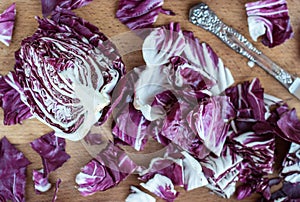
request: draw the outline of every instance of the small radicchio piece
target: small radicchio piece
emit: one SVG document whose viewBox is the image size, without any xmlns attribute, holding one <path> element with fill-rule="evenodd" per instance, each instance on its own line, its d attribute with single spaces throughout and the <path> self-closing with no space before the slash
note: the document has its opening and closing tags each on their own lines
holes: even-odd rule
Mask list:
<svg viewBox="0 0 300 202">
<path fill-rule="evenodd" d="M 140 173 L 138 174 L 142 177 L 139 178 L 140 180 L 147 181 L 152 178 L 157 174 L 159 174 L 168 177 L 172 182 L 175 186 L 183 186 L 184 184 L 183 168 L 182 159 L 176 159 L 169 157 L 162 158 L 158 157 L 157 158 L 153 158 L 150 163 L 149 168 L 144 170 Z"/>
<path fill-rule="evenodd" d="M 138 151 L 143 150 L 144 146 L 148 139 L 147 130 L 150 123 L 145 117 L 141 111 L 135 108 L 133 100 L 135 84 L 139 77 L 139 70 L 136 68 L 121 78 L 114 91 L 113 98 L 114 100 L 118 100 L 119 104 L 115 108 L 113 114 L 112 133 L 114 136 L 116 142 L 121 142 L 131 146 Z"/>
<path fill-rule="evenodd" d="M 179 194 L 174 188 L 174 186 L 171 180 L 168 178 L 162 175 L 158 174 L 157 173 L 154 177 L 147 182 L 145 183 L 141 183 L 141 186 L 153 193 L 159 197 L 167 201 L 168 202 L 173 202 Z"/>
<path fill-rule="evenodd" d="M 163 125 L 161 131 L 161 135 L 167 138 L 175 144 L 179 146 L 184 150 L 188 152 L 199 159 L 203 158 L 211 152 L 204 145 L 200 140 L 199 136 L 194 133 L 190 128 L 186 119 L 187 114 L 194 108 L 189 104 L 183 101 L 178 101 L 180 102 L 175 103 L 172 109 L 168 114 L 164 120 Z"/>
<path fill-rule="evenodd" d="M 131 192 L 125 200 L 125 202 L 141 202 L 139 201 L 148 202 L 156 202 L 156 199 L 150 195 L 144 192 L 133 186 L 131 186 L 130 189 Z"/>
<path fill-rule="evenodd" d="M 170 10 L 166 10 L 162 8 L 164 1 L 162 0 L 119 0 L 119 4 L 118 9 L 116 13 L 116 17 L 124 24 L 128 27 L 133 30 L 137 29 L 146 28 L 152 27 L 152 25 L 156 20 L 160 12 L 161 13 L 169 15 L 176 15 Z"/>
<path fill-rule="evenodd" d="M 300 135 L 299 137 L 300 129 L 300 121 L 298 117 L 295 109 L 292 109 L 282 114 L 280 118 L 277 122 L 278 127 L 281 129 L 282 133 L 278 133 L 282 138 L 288 141 L 298 143 L 296 144 L 300 144 Z"/>
<path fill-rule="evenodd" d="M 259 79 L 255 78 L 251 82 L 247 81 L 231 87 L 227 88 L 225 92 L 227 97 L 228 96 L 236 111 L 236 115 L 235 119 L 231 121 L 232 130 L 237 134 L 240 134 L 248 132 L 252 130 L 253 125 L 260 121 L 264 122 L 266 117 L 267 111 L 265 107 L 264 100 L 264 89 L 260 85 Z"/>
<path fill-rule="evenodd" d="M 111 113 L 112 108 L 111 99 L 112 92 L 117 82 L 125 72 L 125 68 L 115 47 L 97 28 L 88 22 L 78 17 L 70 11 L 61 9 L 54 14 L 50 19 L 38 19 L 39 27 L 37 31 L 30 37 L 23 40 L 21 48 L 15 54 L 16 58 L 15 71 L 17 82 L 10 82 L 9 85 L 16 89 L 20 95 L 22 101 L 28 106 L 33 117 L 48 125 L 55 131 L 57 136 L 76 141 L 82 139 L 88 132 L 94 124 L 103 124 Z"/>
<path fill-rule="evenodd" d="M 214 95 L 218 95 L 223 92 L 223 91 L 234 83 L 233 77 L 229 69 L 225 67 L 222 61 L 208 44 L 204 43 L 200 43 L 199 39 L 197 39 L 191 31 L 182 31 L 185 39 L 185 46 L 181 57 L 185 58 L 191 65 L 198 68 L 210 76 L 210 83 L 215 84 L 208 90 Z"/>
<path fill-rule="evenodd" d="M 41 0 L 42 8 L 42 13 L 44 17 L 46 17 L 52 14 L 52 13 L 58 5 L 61 8 L 71 10 L 79 8 L 84 6 L 90 3 L 93 0 Z"/>
<path fill-rule="evenodd" d="M 248 23 L 250 35 L 253 40 L 257 42 L 257 38 L 261 36 L 263 37 L 262 42 L 265 46 L 272 48 L 273 47 L 281 44 L 292 37 L 293 37 L 293 33 L 288 12 L 287 4 L 286 0 L 258 0 L 260 1 L 246 3 L 246 11 L 248 18 Z"/>
<path fill-rule="evenodd" d="M 0 196 L 0 200 L 2 201 L 25 202 L 25 195 L 26 175 L 26 171 L 27 167 L 30 163 L 28 159 L 24 155 L 23 153 L 19 151 L 10 143 L 6 137 L 3 137 L 0 141 Z"/>
<path fill-rule="evenodd" d="M 146 37 L 143 43 L 142 50 L 143 56 L 145 63 L 149 66 L 155 66 L 162 65 L 168 63 L 170 58 L 174 56 L 180 56 L 184 49 L 186 45 L 185 38 L 182 31 L 179 23 L 170 22 L 170 24 L 156 28 Z"/>
<path fill-rule="evenodd" d="M 164 65 L 158 66 L 148 66 L 142 71 L 136 68 L 134 69 L 139 77 L 135 84 L 134 89 L 134 99 L 133 104 L 136 109 L 141 111 L 143 115 L 147 120 L 152 121 L 165 117 L 166 113 L 166 109 L 170 107 L 176 101 L 176 97 L 172 92 L 172 87 L 168 80 L 168 67 Z"/>
<path fill-rule="evenodd" d="M 243 159 L 240 155 L 236 154 L 230 147 L 226 146 L 223 150 L 219 158 L 212 154 L 203 159 L 199 160 L 201 165 L 204 173 L 207 178 L 209 183 L 205 185 L 215 193 L 225 198 L 229 198 L 235 191 L 236 183 L 238 179 L 239 170 L 237 169 L 239 165 Z"/>
<path fill-rule="evenodd" d="M 235 112 L 231 103 L 228 97 L 224 96 L 214 96 L 204 101 L 197 106 L 189 113 L 187 117 L 189 125 L 194 132 L 199 136 L 201 140 L 208 149 L 219 157 L 223 149 L 224 144 L 228 135 L 230 134 L 229 130 L 230 124 L 230 119 L 234 118 Z"/>
<path fill-rule="evenodd" d="M 76 180 L 75 180 L 78 185 L 78 190 L 82 196 L 86 196 L 91 195 L 98 191 L 104 191 L 117 185 L 122 181 L 127 178 L 130 174 L 134 172 L 137 167 L 135 163 L 131 160 L 125 152 L 118 147 L 113 145 L 112 143 L 109 143 L 104 150 L 99 153 L 96 158 L 93 159 L 89 162 L 82 168 L 80 173 L 76 175 Z"/>
<path fill-rule="evenodd" d="M 291 145 L 289 151 L 284 160 L 282 164 L 282 169 L 280 173 L 280 176 L 284 178 L 285 181 L 292 183 L 300 183 L 300 166 L 299 168 L 300 162 L 300 145 L 295 143 L 291 143 Z"/>
<path fill-rule="evenodd" d="M 14 26 L 16 13 L 16 4 L 14 3 L 8 7 L 4 12 L 0 14 L 0 42 L 4 43 L 7 47 L 8 46 L 10 45 L 13 33 Z"/>
<path fill-rule="evenodd" d="M 182 160 L 183 170 L 184 185 L 184 189 L 188 191 L 204 186 L 208 184 L 208 182 L 202 170 L 202 167 L 200 163 L 193 157 L 185 151 L 183 151 L 180 153 L 184 156 Z"/>
<path fill-rule="evenodd" d="M 23 120 L 25 120 L 31 117 L 32 117 L 32 115 L 30 111 L 30 108 L 23 102 L 22 101 L 20 96 L 21 96 L 18 91 L 21 88 L 17 81 L 16 74 L 12 73 L 7 74 L 9 75 L 3 76 L 0 75 L 0 105 L 2 108 L 4 112 L 4 125 L 6 125 L 21 124 Z M 16 88 L 16 89 L 11 86 L 10 83 L 13 83 Z"/>
<path fill-rule="evenodd" d="M 34 183 L 34 188 L 37 194 L 39 194 L 39 193 L 48 191 L 51 187 L 51 183 L 49 183 L 48 179 L 49 178 L 44 176 L 44 170 L 42 169 L 40 170 L 33 170 L 33 175 L 32 179 Z"/>
<path fill-rule="evenodd" d="M 44 135 L 30 143 L 32 148 L 41 156 L 43 165 L 43 171 L 44 177 L 48 177 L 49 173 L 53 171 L 62 166 L 70 157 L 66 152 L 65 149 L 66 144 L 65 139 L 56 136 L 54 131 Z"/>
</svg>

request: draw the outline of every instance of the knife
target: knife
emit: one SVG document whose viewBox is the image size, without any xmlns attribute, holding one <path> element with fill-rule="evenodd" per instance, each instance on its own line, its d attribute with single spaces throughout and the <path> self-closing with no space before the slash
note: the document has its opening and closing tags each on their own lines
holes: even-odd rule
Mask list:
<svg viewBox="0 0 300 202">
<path fill-rule="evenodd" d="M 300 78 L 294 76 L 289 73 L 278 65 L 265 55 L 259 50 L 242 35 L 238 31 L 222 22 L 214 12 L 204 3 L 200 3 L 190 9 L 189 16 L 189 21 L 194 24 L 214 34 L 233 50 L 247 58 L 250 61 L 258 65 L 278 81 L 293 95 L 300 100 Z"/>
</svg>

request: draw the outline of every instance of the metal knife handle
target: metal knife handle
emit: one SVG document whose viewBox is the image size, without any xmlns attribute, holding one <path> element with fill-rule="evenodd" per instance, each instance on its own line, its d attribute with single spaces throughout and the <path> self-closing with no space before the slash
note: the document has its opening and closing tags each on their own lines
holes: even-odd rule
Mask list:
<svg viewBox="0 0 300 202">
<path fill-rule="evenodd" d="M 296 78 L 290 74 L 270 59 L 259 50 L 242 35 L 237 31 L 233 28 L 227 25 L 219 19 L 217 15 L 204 3 L 200 3 L 190 9 L 189 18 L 190 22 L 212 33 L 222 40 L 223 42 L 238 53 L 242 55 L 252 61 L 258 65 L 275 78 L 285 87 L 291 92 L 290 88 Z"/>
</svg>

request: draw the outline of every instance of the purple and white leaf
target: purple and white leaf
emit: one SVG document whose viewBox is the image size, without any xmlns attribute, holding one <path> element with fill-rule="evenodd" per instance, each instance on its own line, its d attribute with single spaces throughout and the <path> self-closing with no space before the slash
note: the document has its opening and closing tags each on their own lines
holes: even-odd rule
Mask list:
<svg viewBox="0 0 300 202">
<path fill-rule="evenodd" d="M 14 3 L 8 7 L 4 12 L 0 14 L 0 42 L 4 43 L 7 46 L 9 46 L 11 42 L 15 22 L 16 14 L 16 4 Z"/>
</svg>

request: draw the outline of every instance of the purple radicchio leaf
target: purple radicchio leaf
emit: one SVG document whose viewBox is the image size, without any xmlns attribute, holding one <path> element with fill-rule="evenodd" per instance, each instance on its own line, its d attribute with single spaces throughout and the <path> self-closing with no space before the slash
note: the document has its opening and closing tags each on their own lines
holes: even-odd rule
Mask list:
<svg viewBox="0 0 300 202">
<path fill-rule="evenodd" d="M 291 145 L 289 151 L 284 160 L 282 164 L 282 169 L 280 173 L 280 176 L 284 178 L 285 181 L 292 183 L 300 183 L 300 166 L 299 168 L 300 162 L 300 145 L 295 143 L 291 143 Z"/>
<path fill-rule="evenodd" d="M 235 133 L 241 133 L 248 132 L 251 127 L 258 121 L 265 121 L 265 116 L 266 110 L 264 102 L 264 89 L 260 86 L 260 81 L 256 78 L 250 82 L 246 81 L 235 86 L 226 89 L 226 94 L 230 99 L 236 111 L 236 119 L 232 121 L 233 129 Z"/>
<path fill-rule="evenodd" d="M 97 157 L 88 162 L 81 170 L 81 172 L 77 175 L 75 180 L 78 185 L 78 190 L 82 196 L 86 196 L 91 195 L 98 191 L 104 191 L 117 185 L 122 181 L 127 178 L 130 174 L 134 172 L 137 166 L 135 164 L 128 156 L 125 152 L 118 147 L 113 145 L 112 143 L 109 143 L 106 148 L 99 153 Z"/>
<path fill-rule="evenodd" d="M 227 137 L 230 133 L 229 131 L 230 123 L 229 125 L 230 120 L 235 116 L 235 112 L 231 103 L 228 97 L 224 96 L 214 96 L 204 101 L 197 106 L 188 114 L 187 118 L 189 125 L 194 132 L 199 135 L 201 140 L 208 149 L 218 156 L 220 156 Z"/>
<path fill-rule="evenodd" d="M 246 3 L 246 11 L 248 18 L 248 23 L 250 35 L 253 40 L 256 41 L 258 37 L 262 36 L 262 43 L 266 46 L 270 47 L 270 48 L 274 47 L 283 43 L 288 39 L 293 38 L 293 33 L 288 12 L 287 4 L 286 0 L 258 0 L 260 1 Z"/>
<path fill-rule="evenodd" d="M 234 83 L 233 77 L 229 69 L 225 67 L 222 61 L 208 44 L 204 43 L 200 43 L 200 41 L 194 36 L 193 32 L 187 31 L 182 31 L 185 39 L 185 46 L 181 57 L 185 58 L 189 63 L 209 75 L 210 83 L 215 84 L 208 90 L 214 95 L 218 95 L 223 92 L 223 91 Z"/>
<path fill-rule="evenodd" d="M 30 164 L 29 160 L 25 157 L 23 153 L 19 151 L 10 143 L 6 137 L 3 137 L 0 141 L 0 195 L 0 199 L 4 201 L 25 202 L 25 196 L 26 174 L 26 167 Z"/>
<path fill-rule="evenodd" d="M 135 82 L 134 91 L 134 97 L 133 104 L 136 109 L 141 111 L 143 115 L 147 120 L 152 121 L 165 117 L 167 110 L 171 107 L 174 102 L 176 102 L 176 98 L 172 91 L 172 87 L 168 79 L 168 66 L 161 65 L 159 66 L 148 66 L 142 70 L 135 68 L 134 70 L 139 77 Z"/>
<path fill-rule="evenodd" d="M 168 63 L 170 58 L 174 56 L 180 56 L 183 51 L 185 47 L 185 39 L 179 23 L 170 22 L 170 24 L 156 28 L 146 37 L 143 43 L 142 50 L 144 60 L 146 65 L 153 66 L 162 65 Z"/>
<path fill-rule="evenodd" d="M 133 105 L 133 99 L 135 84 L 139 77 L 139 69 L 134 69 L 138 71 L 132 71 L 127 74 L 123 77 L 117 85 L 114 92 L 112 100 L 118 100 L 118 104 L 115 108 L 113 114 L 112 133 L 115 139 L 115 142 L 124 143 L 131 146 L 137 150 L 143 150 L 144 147 L 148 139 L 148 133 L 147 135 L 148 125 L 151 123 L 144 116 L 141 111 L 136 109 Z"/>
<path fill-rule="evenodd" d="M 34 183 L 34 188 L 36 193 L 39 194 L 43 192 L 44 192 L 48 191 L 51 187 L 51 183 L 49 183 L 48 179 L 49 178 L 44 176 L 44 170 L 43 169 L 39 170 L 33 170 L 33 175 L 32 179 Z"/>
<path fill-rule="evenodd" d="M 147 181 L 154 177 L 157 173 L 158 174 L 168 177 L 172 182 L 175 186 L 182 186 L 184 185 L 183 166 L 182 159 L 176 159 L 169 157 L 162 158 L 160 157 L 156 157 L 158 158 L 153 158 L 150 163 L 149 168 L 144 170 L 140 173 L 138 174 L 140 175 L 139 179 L 145 181 Z"/>
<path fill-rule="evenodd" d="M 188 191 L 204 186 L 208 184 L 208 182 L 203 172 L 201 164 L 193 157 L 188 153 L 186 151 L 182 151 L 181 154 L 184 156 L 182 160 L 184 184 L 184 189 Z"/>
<path fill-rule="evenodd" d="M 52 14 L 52 13 L 55 9 L 58 6 L 65 9 L 71 10 L 79 8 L 84 6 L 90 3 L 93 0 L 41 0 L 42 9 L 42 13 L 44 17 L 46 17 Z"/>
<path fill-rule="evenodd" d="M 83 138 L 94 124 L 101 124 L 105 122 L 112 111 L 111 96 L 113 90 L 117 82 L 125 72 L 125 68 L 115 47 L 95 26 L 80 18 L 70 11 L 61 9 L 54 14 L 50 19 L 38 19 L 39 27 L 37 31 L 30 37 L 23 40 L 21 48 L 16 53 L 16 59 L 15 72 L 26 99 L 22 100 L 27 105 L 31 108 L 32 115 L 55 130 L 57 136 L 76 141 Z"/>
<path fill-rule="evenodd" d="M 168 202 L 173 202 L 179 194 L 174 188 L 174 186 L 172 182 L 168 177 L 158 174 L 157 173 L 154 177 L 145 183 L 141 183 L 141 186 L 153 193 L 159 197 L 167 201 Z"/>
<path fill-rule="evenodd" d="M 277 124 L 280 129 L 281 129 L 282 133 L 279 133 L 283 139 L 288 140 L 286 141 L 294 142 L 298 144 L 300 144 L 300 135 L 299 137 L 300 129 L 300 121 L 298 117 L 295 109 L 292 109 L 283 114 L 282 115 L 278 121 Z"/>
<path fill-rule="evenodd" d="M 152 24 L 155 23 L 159 13 L 161 13 L 169 15 L 175 15 L 172 11 L 163 9 L 162 6 L 164 2 L 163 0 L 119 0 L 119 2 L 118 9 L 116 13 L 116 17 L 124 24 L 128 27 L 133 30 L 137 29 L 146 28 L 152 27 Z"/>
<path fill-rule="evenodd" d="M 10 45 L 13 33 L 14 26 L 16 13 L 16 4 L 14 3 L 8 7 L 4 12 L 0 14 L 0 42 L 4 43 L 7 47 L 8 46 Z"/>
<path fill-rule="evenodd" d="M 51 132 L 47 134 L 46 134 L 35 140 L 30 143 L 31 146 L 41 157 L 43 165 L 43 170 L 44 178 L 47 178 L 51 172 L 62 166 L 70 157 L 66 152 L 65 149 L 66 144 L 65 139 L 55 136 L 55 132 Z"/>
<path fill-rule="evenodd" d="M 201 141 L 198 135 L 195 134 L 190 128 L 186 119 L 187 114 L 193 109 L 193 106 L 190 106 L 190 104 L 183 101 L 178 101 L 180 102 L 175 103 L 172 109 L 168 114 L 164 120 L 163 125 L 161 131 L 161 135 L 167 138 L 175 144 L 179 146 L 184 150 L 196 157 L 200 159 L 205 157 L 211 152 L 207 149 Z"/>
<path fill-rule="evenodd" d="M 32 117 L 32 115 L 30 111 L 30 109 L 23 101 L 22 103 L 21 96 L 22 92 L 20 93 L 18 92 L 23 90 L 21 88 L 18 82 L 15 73 L 12 72 L 5 76 L 0 76 L 0 104 L 4 112 L 4 125 L 6 125 L 21 124 L 23 120 L 25 120 L 31 117 Z M 11 86 L 18 88 L 16 89 Z M 12 86 L 10 84 L 14 84 Z"/>
</svg>

